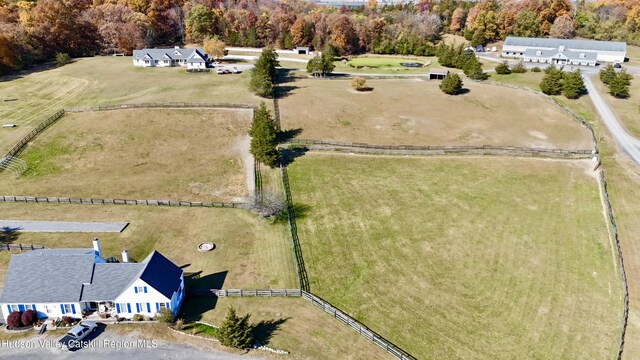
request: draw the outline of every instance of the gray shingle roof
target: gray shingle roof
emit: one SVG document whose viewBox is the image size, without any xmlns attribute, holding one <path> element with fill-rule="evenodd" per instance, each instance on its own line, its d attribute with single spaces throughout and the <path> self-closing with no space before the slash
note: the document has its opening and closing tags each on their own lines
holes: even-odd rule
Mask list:
<svg viewBox="0 0 640 360">
<path fill-rule="evenodd" d="M 94 268 L 93 278 L 90 284 L 84 286 L 81 296 L 81 301 L 94 301 L 113 300 L 119 295 L 134 281 L 138 278 L 141 272 L 145 268 L 145 264 L 139 263 L 97 263 Z"/>
<path fill-rule="evenodd" d="M 151 49 L 133 50 L 133 58 L 145 60 L 145 59 L 152 60 L 170 59 L 179 60 L 186 60 L 195 55 L 196 58 L 202 57 L 203 63 L 206 58 L 202 50 L 198 48 L 197 49 L 173 48 L 168 49 Z"/>
<path fill-rule="evenodd" d="M 47 249 L 33 251 L 11 256 L 5 280 L 3 292 L 0 298 L 0 302 L 7 303 L 74 302 L 79 300 L 82 288 L 82 284 L 90 282 L 95 257 L 93 249 Z"/>
<path fill-rule="evenodd" d="M 94 249 L 41 249 L 11 256 L 5 280 L 3 292 L 0 298 L 0 303 L 29 303 L 90 301 L 113 300 L 131 285 L 136 279 L 140 278 L 169 298 L 179 287 L 182 270 L 155 250 L 142 263 L 104 263 L 99 259 L 97 264 Z"/>
<path fill-rule="evenodd" d="M 205 63 L 206 61 L 206 57 L 199 49 L 195 49 L 189 56 L 187 60 L 187 63 Z"/>
<path fill-rule="evenodd" d="M 625 52 L 627 51 L 627 44 L 622 42 L 587 40 L 565 39 L 543 38 L 513 37 L 509 35 L 504 42 L 504 46 L 522 46 L 531 47 L 554 48 L 559 48 L 560 46 L 564 46 L 569 49 L 589 50 L 594 51 L 602 51 Z"/>
<path fill-rule="evenodd" d="M 585 52 L 583 53 L 574 51 L 566 50 L 560 52 L 559 49 L 547 50 L 527 49 L 524 54 L 525 57 L 530 57 L 549 58 L 560 53 L 564 54 L 568 59 L 574 60 L 593 61 L 597 61 L 597 53 L 591 52 Z M 584 54 L 584 57 L 580 57 L 580 54 Z M 540 55 L 536 54 L 540 50 Z"/>
</svg>

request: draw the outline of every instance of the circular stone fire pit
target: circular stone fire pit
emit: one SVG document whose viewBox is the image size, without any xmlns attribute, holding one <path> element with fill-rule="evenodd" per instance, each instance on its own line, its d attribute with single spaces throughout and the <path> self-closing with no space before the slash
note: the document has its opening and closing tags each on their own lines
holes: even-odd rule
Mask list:
<svg viewBox="0 0 640 360">
<path fill-rule="evenodd" d="M 200 243 L 198 246 L 198 251 L 203 252 L 214 250 L 216 246 L 212 243 Z"/>
</svg>

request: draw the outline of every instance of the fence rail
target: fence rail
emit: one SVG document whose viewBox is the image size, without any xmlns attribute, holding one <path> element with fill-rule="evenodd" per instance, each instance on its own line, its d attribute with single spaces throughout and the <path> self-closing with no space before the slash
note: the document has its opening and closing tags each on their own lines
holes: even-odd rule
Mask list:
<svg viewBox="0 0 640 360">
<path fill-rule="evenodd" d="M 49 126 L 58 120 L 64 115 L 65 111 L 64 110 L 60 110 L 48 118 L 37 126 L 17 143 L 6 155 L 6 157 L 17 157 L 22 151 L 26 145 L 32 140 L 41 132 Z"/>
<path fill-rule="evenodd" d="M 404 360 L 413 360 L 417 359 L 383 337 L 329 303 L 317 296 L 302 290 L 302 298 L 310 302 L 317 307 L 330 314 L 335 318 L 348 326 L 375 344 L 382 348 L 397 359 Z"/>
<path fill-rule="evenodd" d="M 597 150 L 552 149 L 548 148 L 537 148 L 510 146 L 495 146 L 491 145 L 473 146 L 426 146 L 404 145 L 378 145 L 363 143 L 353 143 L 316 140 L 292 139 L 282 146 L 305 146 L 313 150 L 327 150 L 336 151 L 345 150 L 355 152 L 376 154 L 439 155 L 464 154 L 469 155 L 495 155 L 518 156 L 540 157 L 551 158 L 568 158 L 572 159 L 585 158 L 590 158 L 597 155 Z"/>
<path fill-rule="evenodd" d="M 44 249 L 44 247 L 40 245 L 28 244 L 16 244 L 0 243 L 0 251 L 24 251 L 29 250 Z"/>
<path fill-rule="evenodd" d="M 106 199 L 84 198 L 56 197 L 22 196 L 0 196 L 0 202 L 13 202 L 36 203 L 48 203 L 71 204 L 106 205 L 137 205 L 160 206 L 204 207 L 217 208 L 245 208 L 245 203 L 229 202 L 199 202 L 183 201 L 161 200 L 143 200 L 121 199 Z"/>
<path fill-rule="evenodd" d="M 628 320 L 629 304 L 629 300 L 628 287 L 622 252 L 618 235 L 617 228 L 611 204 L 609 198 L 604 171 L 600 171 L 600 185 L 604 198 L 606 210 L 609 220 L 613 235 L 618 257 L 623 291 L 623 311 L 621 324 L 622 332 L 620 337 L 617 355 L 617 359 L 621 359 Z"/>
<path fill-rule="evenodd" d="M 255 289 L 251 290 L 239 289 L 195 289 L 190 291 L 193 295 L 206 296 L 229 297 L 301 297 L 301 289 Z"/>
<path fill-rule="evenodd" d="M 253 110 L 254 106 L 245 104 L 231 103 L 201 103 L 179 102 L 170 102 L 166 103 L 147 103 L 131 104 L 109 105 L 96 106 L 76 107 L 69 107 L 64 109 L 64 111 L 73 113 L 89 111 L 101 111 L 116 110 L 129 109 L 152 108 L 212 108 L 210 109 L 219 108 L 242 109 L 249 109 Z"/>
</svg>

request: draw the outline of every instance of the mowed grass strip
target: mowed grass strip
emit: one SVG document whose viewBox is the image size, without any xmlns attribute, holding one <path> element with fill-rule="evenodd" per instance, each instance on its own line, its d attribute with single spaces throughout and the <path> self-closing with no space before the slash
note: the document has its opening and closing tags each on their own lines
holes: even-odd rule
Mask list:
<svg viewBox="0 0 640 360">
<path fill-rule="evenodd" d="M 248 195 L 245 179 L 245 173 L 240 148 L 250 126 L 251 112 L 247 110 L 157 109 L 133 109 L 95 112 L 69 113 L 35 139 L 25 150 L 20 157 L 28 163 L 28 170 L 18 178 L 6 172 L 2 176 L 0 192 L 6 195 L 18 195 L 138 199 L 158 199 L 204 201 L 237 201 Z"/>
<path fill-rule="evenodd" d="M 614 355 L 620 333 L 621 295 L 619 279 L 595 180 L 588 173 L 592 162 L 559 162 L 525 159 L 401 158 L 311 154 L 296 160 L 289 168 L 294 200 L 309 206 L 306 216 L 298 220 L 298 230 L 312 290 L 419 358 L 608 358 Z"/>
<path fill-rule="evenodd" d="M 591 149 L 590 133 L 579 125 L 577 121 L 549 100 L 525 91 L 467 81 L 464 86 L 471 92 L 457 96 L 449 96 L 441 92 L 438 81 L 414 80 L 367 80 L 373 91 L 365 93 L 357 93 L 352 90 L 348 81 L 324 81 L 309 79 L 299 79 L 282 85 L 289 91 L 280 101 L 282 127 L 286 129 L 302 129 L 299 138 L 348 142 L 362 142 L 374 144 L 437 145 L 497 145 L 554 148 Z"/>
<path fill-rule="evenodd" d="M 102 206 L 55 204 L 0 203 L 1 219 L 32 220 L 130 222 L 129 226 L 121 233 L 19 233 L 13 243 L 42 245 L 49 248 L 84 248 L 92 246 L 91 240 L 95 237 L 100 238 L 103 255 L 107 257 L 115 256 L 121 260 L 121 251 L 127 249 L 132 261 L 142 261 L 152 250 L 157 250 L 184 269 L 185 273 L 197 273 L 200 279 L 187 281 L 187 287 L 208 288 L 290 288 L 296 286 L 296 276 L 289 238 L 284 225 L 274 225 L 258 219 L 247 211 L 235 209 L 181 208 L 106 205 Z M 4 272 L 8 263 L 8 252 L 0 251 L 0 281 L 4 281 Z M 208 252 L 197 252 L 197 244 L 210 241 L 216 245 L 216 249 Z"/>
</svg>

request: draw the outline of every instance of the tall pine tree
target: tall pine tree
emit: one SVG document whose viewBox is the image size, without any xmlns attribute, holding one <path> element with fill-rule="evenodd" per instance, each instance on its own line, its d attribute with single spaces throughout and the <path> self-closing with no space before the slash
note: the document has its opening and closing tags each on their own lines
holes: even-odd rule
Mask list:
<svg viewBox="0 0 640 360">
<path fill-rule="evenodd" d="M 462 89 L 463 83 L 459 75 L 455 73 L 449 73 L 442 81 L 439 86 L 442 91 L 446 94 L 455 95 Z"/>
<path fill-rule="evenodd" d="M 561 69 L 558 69 L 554 66 L 550 66 L 545 69 L 545 75 L 540 83 L 540 87 L 542 92 L 548 95 L 557 95 L 561 94 L 562 90 L 563 72 Z"/>
<path fill-rule="evenodd" d="M 226 318 L 218 331 L 217 337 L 222 345 L 242 349 L 248 348 L 253 345 L 254 340 L 253 335 L 253 326 L 249 323 L 250 313 L 240 318 L 237 314 L 235 308 L 231 306 L 228 310 Z"/>
<path fill-rule="evenodd" d="M 580 97 L 586 90 L 585 86 L 580 70 L 576 69 L 575 71 L 569 72 L 564 73 L 563 77 L 562 88 L 562 94 L 566 97 L 570 99 L 576 99 Z"/>
<path fill-rule="evenodd" d="M 263 101 L 259 106 L 255 111 L 253 120 L 249 134 L 251 137 L 250 151 L 257 161 L 273 168 L 278 165 L 279 155 L 277 148 L 277 130 L 275 122 Z"/>
<path fill-rule="evenodd" d="M 631 83 L 632 76 L 623 70 L 616 74 L 614 78 L 610 81 L 608 85 L 610 94 L 616 97 L 621 98 L 627 98 L 630 96 L 629 87 Z"/>
<path fill-rule="evenodd" d="M 613 79 L 616 75 L 615 69 L 612 64 L 608 64 L 605 68 L 601 70 L 599 74 L 600 78 L 603 83 L 608 85 Z"/>
<path fill-rule="evenodd" d="M 259 96 L 264 97 L 269 97 L 273 95 L 276 78 L 276 68 L 279 64 L 277 60 L 277 54 L 273 48 L 269 47 L 264 48 L 254 67 L 251 72 L 250 89 Z"/>
</svg>

